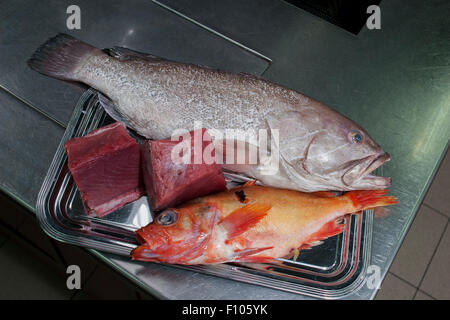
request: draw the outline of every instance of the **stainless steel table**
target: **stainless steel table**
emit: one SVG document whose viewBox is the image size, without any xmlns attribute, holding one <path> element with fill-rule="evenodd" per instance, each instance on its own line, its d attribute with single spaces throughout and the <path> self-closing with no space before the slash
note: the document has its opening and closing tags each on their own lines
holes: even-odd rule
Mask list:
<svg viewBox="0 0 450 320">
<path fill-rule="evenodd" d="M 44 77 L 30 70 L 25 62 L 39 44 L 58 32 L 66 32 L 100 47 L 120 45 L 172 59 L 260 75 L 309 95 L 327 104 L 361 124 L 392 156 L 392 161 L 384 165 L 384 173 L 393 178 L 392 193 L 400 199 L 400 204 L 394 207 L 388 217 L 375 220 L 372 258 L 371 263 L 380 267 L 384 277 L 407 231 L 448 144 L 450 133 L 450 20 L 448 16 L 450 5 L 449 1 L 381 1 L 381 30 L 363 29 L 358 35 L 354 35 L 304 11 L 279 0 L 223 1 L 193 0 L 137 0 L 104 2 L 82 0 L 76 1 L 81 10 L 81 30 L 67 30 L 66 23 L 69 1 L 49 0 L 37 2 L 13 0 L 0 2 L 0 188 L 28 208 L 34 210 L 37 194 L 45 174 L 77 100 L 86 88 Z M 123 257 L 92 251 L 102 260 L 156 296 L 171 299 L 307 299 L 302 296 L 223 279 L 161 265 L 132 262 Z M 369 299 L 375 297 L 376 289 L 362 288 L 347 298 L 354 299 Z"/>
</svg>

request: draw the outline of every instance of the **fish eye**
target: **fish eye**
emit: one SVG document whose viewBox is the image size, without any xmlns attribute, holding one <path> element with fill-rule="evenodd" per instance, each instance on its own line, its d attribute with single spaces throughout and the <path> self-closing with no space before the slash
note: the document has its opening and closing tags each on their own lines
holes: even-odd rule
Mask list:
<svg viewBox="0 0 450 320">
<path fill-rule="evenodd" d="M 167 209 L 159 214 L 156 219 L 156 221 L 158 224 L 166 226 L 171 225 L 177 221 L 177 219 L 178 215 L 176 211 L 172 209 Z"/>
<path fill-rule="evenodd" d="M 350 133 L 351 141 L 354 143 L 362 143 L 363 141 L 363 135 L 358 131 L 354 131 Z"/>
</svg>

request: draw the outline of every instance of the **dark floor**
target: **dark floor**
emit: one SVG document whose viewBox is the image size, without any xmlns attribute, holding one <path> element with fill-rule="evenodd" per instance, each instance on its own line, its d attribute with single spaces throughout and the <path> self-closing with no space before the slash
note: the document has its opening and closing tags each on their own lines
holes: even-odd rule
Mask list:
<svg viewBox="0 0 450 320">
<path fill-rule="evenodd" d="M 33 215 L 4 195 L 0 193 L 0 299 L 137 299 L 152 299 L 152 297 L 100 261 L 86 250 L 78 247 L 61 243 L 51 239 L 43 233 Z M 69 290 L 66 285 L 67 278 L 74 273 L 66 274 L 68 265 L 79 265 L 81 275 L 81 290 Z"/>
<path fill-rule="evenodd" d="M 49 238 L 43 233 L 35 220 L 34 216 L 5 196 L 0 195 L 0 280 L 1 286 L 0 299 L 152 299 L 152 297 L 90 255 L 86 250 L 54 241 Z M 450 264 L 450 232 L 449 228 L 450 208 L 450 157 L 447 153 L 423 203 L 375 299 L 450 299 L 450 275 L 447 271 Z M 66 266 L 75 264 L 81 267 L 81 290 L 69 290 L 66 286 L 67 277 Z"/>
<path fill-rule="evenodd" d="M 449 227 L 450 209 L 450 155 L 448 151 L 416 216 L 389 271 L 375 299 L 413 299 L 418 300 L 429 299 L 450 300 L 450 274 L 448 270 L 450 263 L 450 231 Z"/>
</svg>

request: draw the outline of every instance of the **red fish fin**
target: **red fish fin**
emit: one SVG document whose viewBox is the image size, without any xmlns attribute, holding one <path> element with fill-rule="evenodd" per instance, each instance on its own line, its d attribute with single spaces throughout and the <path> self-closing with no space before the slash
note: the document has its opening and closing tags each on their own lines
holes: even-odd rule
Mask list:
<svg viewBox="0 0 450 320">
<path fill-rule="evenodd" d="M 323 241 L 315 240 L 317 241 L 314 241 L 302 244 L 299 249 L 300 250 L 307 250 L 319 245 L 323 244 Z"/>
<path fill-rule="evenodd" d="M 248 187 L 255 186 L 257 182 L 257 180 L 251 180 L 246 182 L 245 182 L 242 187 Z"/>
<path fill-rule="evenodd" d="M 257 263 L 271 263 L 275 261 L 273 257 L 263 256 L 248 256 L 250 257 L 245 257 L 241 259 L 237 260 L 237 262 Z"/>
<path fill-rule="evenodd" d="M 271 209 L 270 205 L 253 204 L 249 204 L 237 209 L 231 213 L 220 222 L 225 228 L 228 232 L 228 240 L 233 238 L 243 233 L 258 223 L 267 213 Z"/>
<path fill-rule="evenodd" d="M 368 209 L 377 207 L 397 204 L 398 202 L 396 198 L 392 196 L 385 196 L 388 190 L 385 189 L 381 190 L 365 190 L 359 191 L 361 190 L 347 192 L 344 196 L 350 198 L 356 211 Z"/>
<path fill-rule="evenodd" d="M 300 249 L 309 249 L 312 247 L 322 244 L 322 240 L 326 239 L 333 236 L 337 235 L 343 232 L 345 224 L 338 223 L 342 220 L 341 219 L 333 220 L 323 225 L 321 229 L 313 234 L 301 245 Z"/>
<path fill-rule="evenodd" d="M 250 248 L 242 250 L 236 250 L 235 253 L 235 261 L 242 262 L 257 262 L 262 263 L 266 262 L 270 262 L 274 259 L 272 257 L 264 256 L 253 256 L 256 254 L 269 249 L 271 249 L 274 247 L 265 247 L 263 248 Z"/>
<path fill-rule="evenodd" d="M 313 192 L 312 194 L 319 197 L 327 198 L 331 198 L 339 196 L 341 193 L 342 192 L 328 191 L 316 191 L 318 192 Z"/>
</svg>

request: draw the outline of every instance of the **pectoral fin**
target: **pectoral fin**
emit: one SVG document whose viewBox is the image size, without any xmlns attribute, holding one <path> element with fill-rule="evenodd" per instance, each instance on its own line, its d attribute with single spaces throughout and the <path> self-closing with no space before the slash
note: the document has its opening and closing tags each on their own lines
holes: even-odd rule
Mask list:
<svg viewBox="0 0 450 320">
<path fill-rule="evenodd" d="M 237 209 L 230 214 L 219 223 L 227 230 L 228 234 L 227 240 L 230 240 L 235 237 L 243 233 L 249 229 L 257 224 L 260 220 L 266 216 L 271 207 L 270 205 L 254 204 L 249 204 Z"/>
<path fill-rule="evenodd" d="M 108 98 L 102 94 L 98 92 L 98 99 L 100 104 L 108 114 L 110 117 L 117 121 L 121 122 L 126 126 L 129 128 L 133 128 L 126 117 L 121 114 L 117 109 L 113 102 Z"/>
</svg>

